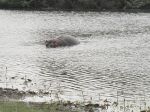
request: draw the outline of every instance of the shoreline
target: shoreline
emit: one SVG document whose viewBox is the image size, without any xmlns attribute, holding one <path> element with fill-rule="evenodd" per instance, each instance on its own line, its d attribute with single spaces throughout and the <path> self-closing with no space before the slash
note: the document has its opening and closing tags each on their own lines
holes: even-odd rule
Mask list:
<svg viewBox="0 0 150 112">
<path fill-rule="evenodd" d="M 113 101 L 110 100 L 106 98 L 107 99 L 101 99 L 97 102 L 93 102 L 92 100 L 85 101 L 81 101 L 75 100 L 77 101 L 63 100 L 60 99 L 56 100 L 50 99 L 50 102 L 45 102 L 47 101 L 42 102 L 38 101 L 37 103 L 34 99 L 34 101 L 27 101 L 23 100 L 23 98 L 30 97 L 32 97 L 40 95 L 42 98 L 42 96 L 52 94 L 50 93 L 40 93 L 32 91 L 19 91 L 18 89 L 6 88 L 0 88 L 0 102 L 1 104 L 5 104 L 6 108 L 9 105 L 14 105 L 16 103 L 20 104 L 21 103 L 28 104 L 32 109 L 35 105 L 35 108 L 37 105 L 42 106 L 42 105 L 45 106 L 45 105 L 53 107 L 56 109 L 56 112 L 58 108 L 62 110 L 66 110 L 66 109 L 72 112 L 72 111 L 76 110 L 76 112 L 94 112 L 106 110 L 113 110 L 115 111 L 119 107 L 120 109 L 124 108 L 124 104 L 127 104 L 127 102 L 125 103 L 126 100 L 122 101 L 121 102 L 117 100 Z M 130 110 L 139 111 L 141 107 L 143 108 L 141 109 L 144 110 L 144 106 L 139 107 L 138 107 L 139 105 L 137 104 L 129 104 L 128 106 Z M 148 104 L 146 109 L 145 107 L 145 109 L 149 111 L 149 106 Z M 137 108 L 134 109 L 137 105 Z M 63 111 L 61 112 L 65 112 L 67 111 Z M 51 98 L 51 96 L 48 97 Z M 131 109 L 130 107 L 132 105 Z M 17 108 L 19 108 L 18 106 Z M 43 107 L 42 108 L 43 110 Z"/>
<path fill-rule="evenodd" d="M 62 12 L 60 11 L 67 12 L 113 12 L 128 13 L 150 13 L 150 9 L 109 9 L 111 10 L 107 9 L 92 9 L 88 10 L 84 9 L 86 10 L 82 9 L 65 9 L 51 8 L 42 8 L 38 9 L 32 8 L 0 8 L 0 10 L 8 10 L 12 11 L 10 10 L 15 11 L 15 10 L 18 11 L 46 11 L 51 12 L 55 11 Z"/>
<path fill-rule="evenodd" d="M 26 101 L 22 100 L 22 98 L 29 97 L 31 96 L 32 97 L 39 95 L 39 93 L 38 92 L 30 91 L 19 91 L 18 89 L 6 88 L 0 88 L 0 104 L 3 105 L 2 107 L 6 106 L 5 107 L 5 108 L 12 107 L 20 109 L 25 106 L 26 108 L 26 103 L 31 109 L 31 110 L 36 107 L 41 107 L 39 108 L 44 110 L 41 112 L 45 112 L 45 109 L 49 110 L 50 109 L 54 110 L 54 112 L 61 112 L 59 111 L 66 112 L 79 112 L 83 111 L 88 112 L 96 112 L 93 110 L 104 110 L 108 109 L 108 102 L 105 102 L 104 100 L 104 104 L 97 103 L 93 103 L 89 101 L 87 102 L 82 102 L 78 101 L 72 102 L 74 101 L 56 100 L 51 100 L 50 102 L 46 102 Z M 49 93 L 41 93 L 41 95 L 47 95 L 51 93 Z M 1 110 L 2 109 L 0 105 L 0 112 Z M 46 108 L 47 106 L 51 108 Z M 22 105 L 19 105 L 20 104 Z"/>
<path fill-rule="evenodd" d="M 13 100 L 18 100 L 23 98 L 27 96 L 33 96 L 37 95 L 37 93 L 33 91 L 21 91 L 17 89 L 8 88 L 4 88 L 0 87 L 0 100 L 4 100 L 13 99 L 11 100 L 15 99 Z"/>
</svg>

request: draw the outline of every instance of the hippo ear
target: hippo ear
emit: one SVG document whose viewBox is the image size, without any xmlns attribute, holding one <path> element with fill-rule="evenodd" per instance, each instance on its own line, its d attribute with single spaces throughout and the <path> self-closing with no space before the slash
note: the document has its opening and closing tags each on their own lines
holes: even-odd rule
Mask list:
<svg viewBox="0 0 150 112">
<path fill-rule="evenodd" d="M 45 43 L 48 43 L 48 40 L 46 40 Z"/>
</svg>

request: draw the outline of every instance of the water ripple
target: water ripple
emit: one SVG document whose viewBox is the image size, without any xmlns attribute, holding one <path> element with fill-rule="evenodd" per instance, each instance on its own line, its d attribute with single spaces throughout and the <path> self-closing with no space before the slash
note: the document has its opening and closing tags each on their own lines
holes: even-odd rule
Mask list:
<svg viewBox="0 0 150 112">
<path fill-rule="evenodd" d="M 6 86 L 6 81 L 8 86 L 13 86 L 19 88 L 24 88 L 24 78 L 31 79 L 32 83 L 27 86 L 26 89 L 42 89 L 44 84 L 52 90 L 57 90 L 60 84 L 66 96 L 69 93 L 74 93 L 79 97 L 82 90 L 86 96 L 98 97 L 94 94 L 100 94 L 106 97 L 116 97 L 116 91 L 125 91 L 128 98 L 132 98 L 136 95 L 140 97 L 142 92 L 146 92 L 147 97 L 150 95 L 150 91 L 149 87 L 150 83 L 150 56 L 149 52 L 150 46 L 149 32 L 150 30 L 150 22 L 149 20 L 150 14 L 146 13 L 126 14 L 128 13 L 99 13 L 89 12 L 83 13 L 53 12 L 7 11 L 0 10 L 0 52 L 0 67 L 0 77 L 2 77 L 0 81 L 2 87 Z M 81 44 L 77 46 L 52 49 L 47 49 L 44 45 L 44 41 L 61 35 L 71 35 L 78 39 Z M 4 74 L 6 73 L 5 66 L 7 66 L 7 81 Z M 16 77 L 16 80 L 12 80 L 11 77 Z"/>
</svg>

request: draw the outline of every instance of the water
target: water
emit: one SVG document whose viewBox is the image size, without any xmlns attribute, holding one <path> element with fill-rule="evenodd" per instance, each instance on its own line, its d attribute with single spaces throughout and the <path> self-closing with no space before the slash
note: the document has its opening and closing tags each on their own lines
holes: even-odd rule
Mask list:
<svg viewBox="0 0 150 112">
<path fill-rule="evenodd" d="M 0 76 L 0 87 L 12 87 L 26 90 L 45 91 L 60 92 L 65 99 L 74 100 L 78 99 L 99 100 L 99 97 L 112 98 L 116 98 L 117 94 L 122 98 L 121 95 L 130 100 L 149 98 L 150 92 L 150 40 L 150 13 L 114 13 L 104 12 L 100 13 L 96 12 L 54 12 L 26 11 L 10 11 L 0 10 Z M 72 35 L 80 41 L 80 45 L 74 46 L 72 47 L 56 48 L 47 49 L 44 44 L 44 41 L 62 35 Z M 31 79 L 31 82 L 26 82 L 27 79 Z"/>
</svg>

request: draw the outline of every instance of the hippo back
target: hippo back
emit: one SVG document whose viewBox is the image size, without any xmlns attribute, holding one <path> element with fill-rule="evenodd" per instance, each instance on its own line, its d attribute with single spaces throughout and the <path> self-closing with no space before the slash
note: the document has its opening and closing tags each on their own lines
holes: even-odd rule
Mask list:
<svg viewBox="0 0 150 112">
<path fill-rule="evenodd" d="M 67 37 L 59 37 L 59 38 L 62 43 L 61 42 L 62 46 L 70 46 L 79 44 L 79 41 L 78 41 L 74 38 L 70 36 L 65 36 Z"/>
<path fill-rule="evenodd" d="M 51 48 L 60 47 L 67 46 L 71 46 L 79 44 L 79 41 L 74 38 L 70 36 L 63 36 L 49 40 L 45 42 L 46 46 L 46 47 Z"/>
</svg>

